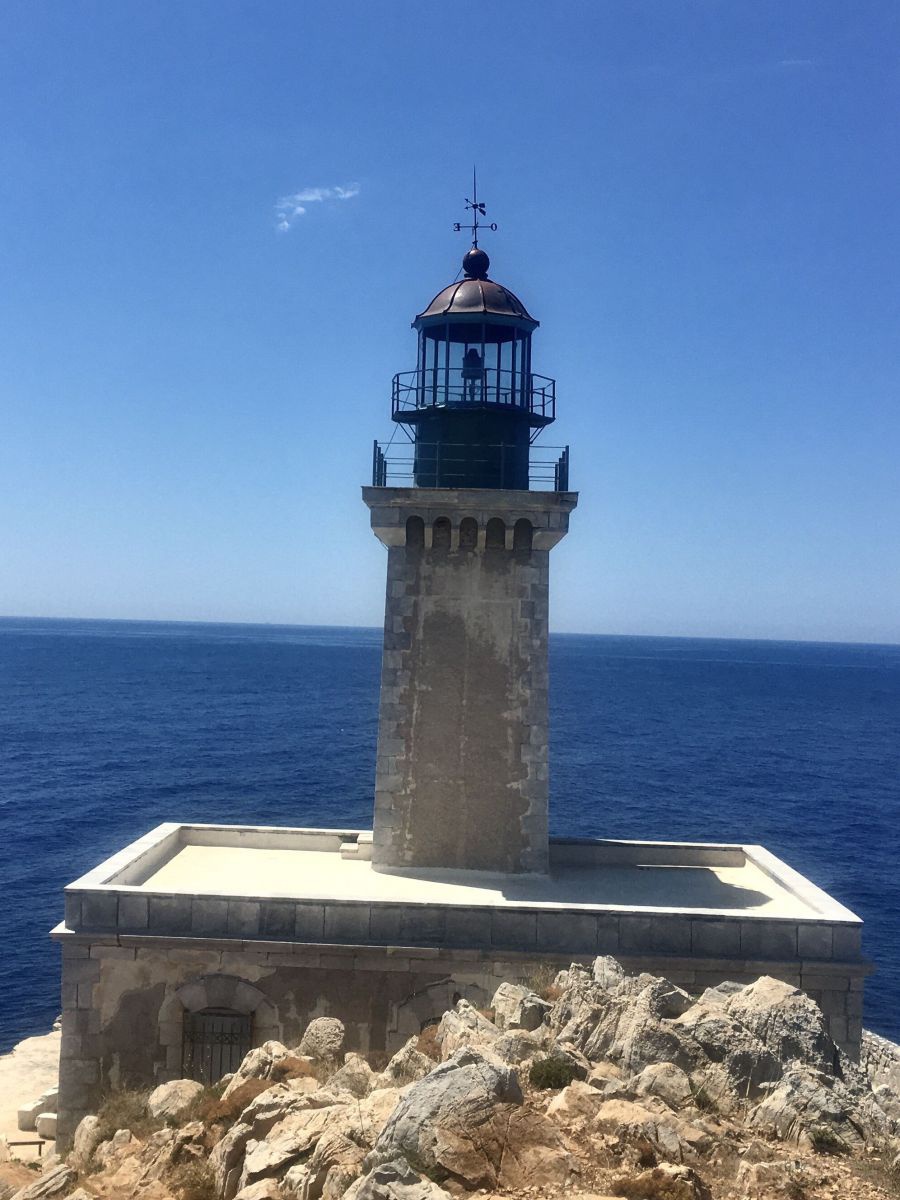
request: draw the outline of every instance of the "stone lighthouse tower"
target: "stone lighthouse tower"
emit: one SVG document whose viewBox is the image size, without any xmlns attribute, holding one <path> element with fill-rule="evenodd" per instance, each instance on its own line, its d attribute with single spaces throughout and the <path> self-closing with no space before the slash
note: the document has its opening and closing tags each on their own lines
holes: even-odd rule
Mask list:
<svg viewBox="0 0 900 1200">
<path fill-rule="evenodd" d="M 418 338 L 417 369 L 393 377 L 392 417 L 405 435 L 398 446 L 374 446 L 373 487 L 362 490 L 375 534 L 388 550 L 387 580 L 373 840 L 373 867 L 382 871 L 441 869 L 515 873 L 545 873 L 548 868 L 548 616 L 549 552 L 565 534 L 578 495 L 568 491 L 568 449 L 540 454 L 532 443 L 555 418 L 555 381 L 532 372 L 532 335 L 539 325 L 512 291 L 489 278 L 490 258 L 477 244 L 477 210 L 473 248 L 463 258 L 464 279 L 445 287 L 413 321 Z"/>
</svg>

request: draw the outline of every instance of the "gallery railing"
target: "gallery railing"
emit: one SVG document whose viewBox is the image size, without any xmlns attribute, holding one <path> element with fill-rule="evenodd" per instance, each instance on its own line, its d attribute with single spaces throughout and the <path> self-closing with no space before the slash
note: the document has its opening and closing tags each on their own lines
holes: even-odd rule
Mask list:
<svg viewBox="0 0 900 1200">
<path fill-rule="evenodd" d="M 520 470 L 522 447 L 501 444 L 476 447 L 443 443 L 373 443 L 373 487 L 465 487 L 480 486 L 474 480 L 489 478 L 491 487 L 523 488 L 542 491 L 569 491 L 569 447 L 531 446 L 527 468 L 527 486 Z"/>
<path fill-rule="evenodd" d="M 417 412 L 434 407 L 475 407 L 498 406 L 525 409 L 541 426 L 555 420 L 555 380 L 538 375 L 504 369 L 452 367 L 448 365 L 400 373 L 394 376 L 392 392 L 392 413 L 395 420 L 414 420 Z"/>
</svg>

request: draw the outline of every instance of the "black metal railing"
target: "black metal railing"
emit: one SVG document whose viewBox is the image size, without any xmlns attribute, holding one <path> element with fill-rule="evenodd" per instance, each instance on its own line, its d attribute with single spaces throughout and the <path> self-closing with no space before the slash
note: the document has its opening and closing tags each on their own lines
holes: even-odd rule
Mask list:
<svg viewBox="0 0 900 1200">
<path fill-rule="evenodd" d="M 543 425 L 555 421 L 555 380 L 535 374 L 492 368 L 482 368 L 468 374 L 465 368 L 445 366 L 399 373 L 393 377 L 392 398 L 392 415 L 395 420 L 411 420 L 420 410 L 437 407 L 502 407 L 523 409 Z"/>
<path fill-rule="evenodd" d="M 472 476 L 489 472 L 497 487 L 521 487 L 523 482 L 517 475 L 522 448 L 511 445 L 496 445 L 477 447 L 440 443 L 417 443 L 383 444 L 375 441 L 373 445 L 373 487 L 470 487 Z M 538 446 L 530 448 L 527 485 L 529 490 L 550 491 L 569 491 L 569 447 Z"/>
</svg>

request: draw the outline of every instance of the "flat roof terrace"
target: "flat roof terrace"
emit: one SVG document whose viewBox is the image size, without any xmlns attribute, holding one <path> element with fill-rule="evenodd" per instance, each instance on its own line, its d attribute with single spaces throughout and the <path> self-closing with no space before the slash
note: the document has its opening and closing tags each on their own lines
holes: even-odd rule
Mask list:
<svg viewBox="0 0 900 1200">
<path fill-rule="evenodd" d="M 810 906 L 748 859 L 739 865 L 674 863 L 556 862 L 549 876 L 512 876 L 454 871 L 383 873 L 373 870 L 370 860 L 337 856 L 334 852 L 242 846 L 187 845 L 182 846 L 139 885 L 147 890 L 183 894 L 265 895 L 378 902 L 423 903 L 446 905 L 495 905 L 580 908 L 675 909 L 682 911 L 734 911 L 781 916 L 809 917 Z"/>
<path fill-rule="evenodd" d="M 756 959 L 859 960 L 861 920 L 761 846 L 551 839 L 551 871 L 546 877 L 441 870 L 380 872 L 371 867 L 371 832 L 164 823 L 66 888 L 66 931 L 144 936 L 291 941 L 307 944 L 424 945 L 524 952 L 713 954 Z"/>
</svg>

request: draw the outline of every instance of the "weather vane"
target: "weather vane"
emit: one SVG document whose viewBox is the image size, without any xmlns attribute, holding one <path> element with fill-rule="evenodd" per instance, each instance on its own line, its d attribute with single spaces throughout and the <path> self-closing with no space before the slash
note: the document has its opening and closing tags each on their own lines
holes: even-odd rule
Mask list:
<svg viewBox="0 0 900 1200">
<path fill-rule="evenodd" d="M 471 231 L 472 235 L 472 245 L 474 249 L 478 249 L 478 230 L 486 228 L 496 232 L 498 228 L 497 223 L 479 224 L 478 216 L 486 216 L 486 204 L 477 201 L 477 179 L 476 170 L 473 166 L 473 199 L 466 198 L 465 209 L 473 213 L 473 221 L 471 225 L 457 222 L 453 225 L 454 231 L 458 232 L 464 229 Z"/>
</svg>

